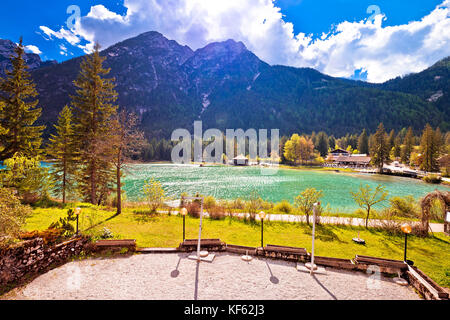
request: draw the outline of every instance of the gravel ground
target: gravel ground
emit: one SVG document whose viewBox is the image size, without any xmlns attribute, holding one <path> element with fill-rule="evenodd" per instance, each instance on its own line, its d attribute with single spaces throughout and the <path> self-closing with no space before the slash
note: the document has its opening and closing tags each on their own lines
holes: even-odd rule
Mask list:
<svg viewBox="0 0 450 320">
<path fill-rule="evenodd" d="M 368 299 L 399 300 L 420 299 L 411 287 L 403 287 L 382 276 L 378 279 L 372 275 L 327 268 L 326 274 L 311 276 L 307 273 L 296 271 L 295 263 L 266 259 L 255 259 L 248 263 L 241 260 L 240 256 L 226 253 L 217 254 L 213 263 L 202 262 L 199 264 L 195 261 L 187 259 L 187 254 L 142 254 L 123 258 L 105 259 L 94 259 L 72 262 L 40 276 L 24 287 L 15 289 L 2 299 L 77 300 L 103 299 L 110 300 L 134 299 L 145 300 L 191 300 L 196 299 L 227 300 L 250 300 L 254 299 L 269 300 L 305 300 L 332 299 L 345 300 Z"/>
</svg>

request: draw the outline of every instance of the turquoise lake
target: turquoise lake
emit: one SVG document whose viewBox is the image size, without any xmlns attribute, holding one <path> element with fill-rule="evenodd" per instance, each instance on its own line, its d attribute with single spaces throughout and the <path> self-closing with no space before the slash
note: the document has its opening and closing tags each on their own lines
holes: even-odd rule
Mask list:
<svg viewBox="0 0 450 320">
<path fill-rule="evenodd" d="M 152 178 L 160 181 L 167 194 L 174 199 L 178 199 L 181 193 L 211 195 L 219 199 L 234 199 L 239 197 L 244 199 L 255 189 L 264 200 L 275 202 L 287 200 L 293 203 L 294 197 L 307 188 L 315 188 L 323 191 L 322 203 L 337 211 L 352 211 L 358 208 L 350 195 L 350 191 L 356 191 L 361 184 L 367 184 L 374 188 L 379 184 L 383 185 L 388 192 L 390 197 L 412 195 L 417 199 L 436 189 L 445 190 L 450 190 L 448 186 L 426 184 L 420 180 L 400 177 L 374 175 L 358 173 L 339 173 L 331 171 L 279 169 L 273 175 L 263 175 L 268 172 L 256 167 L 232 167 L 222 166 L 200 167 L 188 165 L 158 164 L 140 164 L 128 166 L 124 183 L 124 187 L 128 200 L 135 201 L 142 200 L 142 189 L 145 180 Z"/>
</svg>

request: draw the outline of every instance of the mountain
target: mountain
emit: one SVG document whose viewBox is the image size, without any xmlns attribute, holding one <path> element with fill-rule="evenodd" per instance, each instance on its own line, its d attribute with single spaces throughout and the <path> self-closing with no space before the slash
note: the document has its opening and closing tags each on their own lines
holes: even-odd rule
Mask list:
<svg viewBox="0 0 450 320">
<path fill-rule="evenodd" d="M 10 56 L 14 54 L 14 49 L 18 46 L 13 41 L 0 39 L 0 76 L 3 77 L 6 69 L 11 70 Z M 55 61 L 47 61 L 43 62 L 38 54 L 30 53 L 25 53 L 25 59 L 30 71 L 43 67 L 53 65 L 58 63 Z"/>
<path fill-rule="evenodd" d="M 102 51 L 102 55 L 106 57 L 105 66 L 111 68 L 110 76 L 115 78 L 119 96 L 118 103 L 120 107 L 138 113 L 141 118 L 141 124 L 148 137 L 168 137 L 175 128 L 185 128 L 191 131 L 194 120 L 203 120 L 203 128 L 233 129 L 242 128 L 279 128 L 283 135 L 324 130 L 330 134 L 341 135 L 348 133 L 360 133 L 364 127 L 373 132 L 382 120 L 387 130 L 412 126 L 418 133 L 427 122 L 444 130 L 450 129 L 449 102 L 443 99 L 449 92 L 448 87 L 442 86 L 443 97 L 428 101 L 429 93 L 435 92 L 435 78 L 423 76 L 424 81 L 411 90 L 406 83 L 414 75 L 379 85 L 328 76 L 313 69 L 268 65 L 247 49 L 243 43 L 232 40 L 213 43 L 195 51 L 166 38 L 158 32 L 147 32 L 137 37 L 120 42 Z M 70 101 L 70 95 L 74 93 L 73 81 L 77 76 L 82 56 L 59 64 L 37 68 L 32 71 L 40 97 L 40 105 L 44 110 L 41 120 L 51 130 L 60 110 Z M 440 76 L 448 84 L 448 65 L 442 62 L 447 73 Z"/>
<path fill-rule="evenodd" d="M 419 73 L 408 75 L 402 78 L 400 77 L 389 81 L 383 84 L 381 88 L 388 90 L 414 94 L 427 101 L 432 102 L 443 112 L 449 114 L 450 98 L 450 56 L 439 61 L 429 68 Z"/>
</svg>

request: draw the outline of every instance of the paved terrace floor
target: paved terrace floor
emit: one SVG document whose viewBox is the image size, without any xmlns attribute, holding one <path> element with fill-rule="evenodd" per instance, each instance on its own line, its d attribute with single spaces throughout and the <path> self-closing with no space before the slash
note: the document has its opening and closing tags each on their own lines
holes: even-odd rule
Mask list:
<svg viewBox="0 0 450 320">
<path fill-rule="evenodd" d="M 326 274 L 319 274 L 312 276 L 308 273 L 297 271 L 294 263 L 260 258 L 247 262 L 242 261 L 239 255 L 224 253 L 217 254 L 215 259 L 212 263 L 189 260 L 186 253 L 178 254 L 163 254 L 135 255 L 123 258 L 105 259 L 94 259 L 72 262 L 40 276 L 26 286 L 8 293 L 3 299 L 40 299 L 83 300 L 98 299 L 115 300 L 130 299 L 151 300 L 170 299 L 200 300 L 211 299 L 248 300 L 260 299 L 267 300 L 361 300 L 411 300 L 420 298 L 411 287 L 400 286 L 384 276 L 370 275 L 360 272 L 353 272 L 327 268 Z"/>
</svg>

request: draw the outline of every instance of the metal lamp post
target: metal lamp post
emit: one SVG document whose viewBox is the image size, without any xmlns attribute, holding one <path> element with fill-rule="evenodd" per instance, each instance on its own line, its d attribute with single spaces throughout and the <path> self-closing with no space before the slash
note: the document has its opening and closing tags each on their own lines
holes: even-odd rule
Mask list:
<svg viewBox="0 0 450 320">
<path fill-rule="evenodd" d="M 81 208 L 78 207 L 74 209 L 74 212 L 76 216 L 76 236 L 78 236 L 79 232 L 79 216 L 81 213 Z"/>
<path fill-rule="evenodd" d="M 180 211 L 180 212 L 183 217 L 183 243 L 185 240 L 185 218 L 187 214 L 188 213 L 186 208 L 182 208 Z"/>
<path fill-rule="evenodd" d="M 262 211 L 259 213 L 259 217 L 261 221 L 261 248 L 265 247 L 264 246 L 263 235 L 263 230 L 264 220 L 266 216 L 266 213 L 263 211 Z"/>
<path fill-rule="evenodd" d="M 199 263 L 202 259 L 203 258 L 201 257 L 206 258 L 210 257 L 212 259 L 214 258 L 214 254 L 210 254 L 206 251 L 201 253 L 200 248 L 201 250 L 201 234 L 202 230 L 203 212 L 204 197 L 182 197 L 182 201 L 184 204 L 184 200 L 200 200 L 201 202 L 200 222 L 199 229 L 199 234 L 197 248 L 197 253 L 196 257 L 192 256 L 188 257 L 189 259 L 193 259 L 199 261 Z"/>
<path fill-rule="evenodd" d="M 403 231 L 405 234 L 405 238 L 404 255 L 404 262 L 408 264 L 409 264 L 407 258 L 407 241 L 408 233 L 409 235 L 412 231 L 412 226 L 407 223 L 406 223 L 401 226 L 402 233 Z"/>
</svg>

